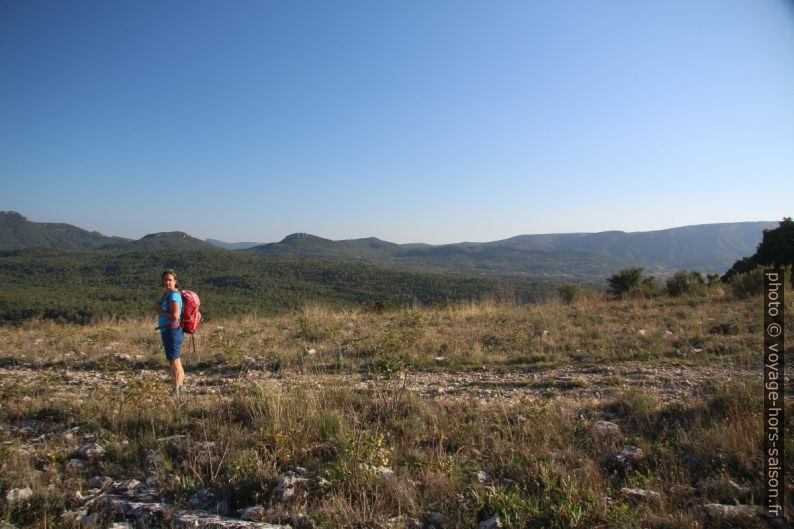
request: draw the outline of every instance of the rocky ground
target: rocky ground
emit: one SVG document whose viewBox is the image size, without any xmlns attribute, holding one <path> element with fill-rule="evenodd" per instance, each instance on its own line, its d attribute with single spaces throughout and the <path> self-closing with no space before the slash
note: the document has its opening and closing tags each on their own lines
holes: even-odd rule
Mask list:
<svg viewBox="0 0 794 529">
<path fill-rule="evenodd" d="M 672 363 L 631 363 L 607 366 L 571 365 L 548 369 L 444 371 L 444 359 L 437 359 L 438 369 L 431 371 L 409 371 L 385 381 L 361 372 L 336 373 L 288 371 L 272 372 L 252 359 L 246 359 L 242 368 L 194 370 L 187 362 L 189 398 L 223 394 L 231 384 L 249 383 L 282 386 L 326 387 L 341 386 L 364 390 L 380 386 L 406 390 L 428 399 L 478 399 L 485 402 L 545 399 L 599 400 L 627 388 L 643 388 L 663 403 L 682 402 L 698 397 L 708 385 L 725 384 L 747 376 L 762 377 L 762 366 L 748 368 L 730 364 L 685 365 Z M 187 510 L 164 502 L 155 481 L 120 480 L 96 475 L 90 483 L 94 488 L 81 496 L 83 509 L 66 513 L 64 523 L 81 527 L 194 527 L 231 529 L 295 527 L 310 528 L 314 526 L 310 519 L 295 515 L 278 523 L 269 523 L 275 518 L 259 505 L 233 514 L 209 491 L 190 498 Z M 103 369 L 76 369 L 68 367 L 36 367 L 22 364 L 0 367 L 0 390 L 28 391 L 52 400 L 81 398 L 100 388 L 123 388 L 135 381 L 152 381 L 168 385 L 168 370 L 136 366 L 132 359 L 113 356 Z M 736 520 L 756 517 L 757 510 L 751 506 L 703 505 L 704 519 Z M 303 469 L 298 468 L 282 477 L 282 494 L 290 494 L 302 487 L 315 486 L 316 477 L 302 474 Z M 656 492 L 637 489 L 625 489 L 620 493 L 634 502 L 660 501 Z M 102 457 L 102 447 L 88 442 L 76 451 L 75 462 Z M 436 513 L 429 513 L 425 520 L 395 520 L 394 527 L 442 528 L 431 519 Z M 642 457 L 633 446 L 625 446 L 622 452 L 615 455 L 616 464 L 630 464 L 631 458 Z M 37 443 L 35 424 L 12 426 L 29 443 Z M 5 502 L 23 501 L 30 490 L 16 489 L 6 492 Z M 615 423 L 601 422 L 593 425 L 609 435 L 619 428 Z M 737 485 L 737 499 L 747 496 L 743 486 Z M 498 518 L 481 527 L 501 527 Z M 45 435 L 80 435 L 75 430 Z"/>
<path fill-rule="evenodd" d="M 603 399 L 616 390 L 630 388 L 642 388 L 664 403 L 685 401 L 697 397 L 706 385 L 729 384 L 734 380 L 749 376 L 763 377 L 763 369 L 760 365 L 749 368 L 728 363 L 699 365 L 641 362 L 600 367 L 573 365 L 547 369 L 485 369 L 462 371 L 445 371 L 441 368 L 431 371 L 408 371 L 393 376 L 388 382 L 389 386 L 414 392 L 422 397 L 436 399 L 475 398 L 487 403 L 496 400 L 511 402 L 520 399 Z M 86 370 L 63 367 L 32 367 L 23 365 L 0 367 L 0 389 L 10 385 L 31 389 L 38 387 L 38 392 L 49 393 L 50 398 L 74 398 L 80 393 L 88 393 L 100 388 L 123 388 L 134 380 L 158 381 L 168 384 L 167 365 L 160 369 L 138 368 L 120 365 L 116 369 Z M 334 373 L 315 372 L 270 372 L 251 358 L 243 368 L 234 370 L 222 369 L 192 371 L 188 363 L 186 385 L 192 395 L 222 394 L 230 383 L 243 382 L 309 387 L 350 386 L 359 389 L 387 384 L 381 378 L 368 375 L 366 371 Z M 786 383 L 790 397 L 794 388 Z"/>
</svg>

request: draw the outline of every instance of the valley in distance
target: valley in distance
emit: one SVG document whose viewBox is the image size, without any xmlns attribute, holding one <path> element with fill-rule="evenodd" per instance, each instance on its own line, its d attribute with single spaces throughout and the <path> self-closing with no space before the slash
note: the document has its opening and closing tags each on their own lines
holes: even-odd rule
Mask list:
<svg viewBox="0 0 794 529">
<path fill-rule="evenodd" d="M 181 233 L 152 234 L 135 241 L 109 237 L 64 224 L 35 223 L 8 211 L 0 216 L 0 526 L 18 527 L 387 528 L 401 529 L 494 528 L 534 529 L 631 528 L 684 529 L 788 527 L 791 519 L 765 519 L 762 318 L 757 266 L 772 242 L 790 239 L 791 221 L 705 225 L 650 232 L 521 236 L 503 241 L 438 246 L 398 245 L 374 239 L 331 241 L 308 235 L 291 235 L 280 242 L 229 251 Z M 205 317 L 192 348 L 184 350 L 187 396 L 170 396 L 168 371 L 150 307 L 160 294 L 159 273 L 168 266 L 178 270 L 185 286 L 199 292 Z M 785 388 L 785 466 L 792 469 L 792 391 Z M 790 518 L 793 479 L 785 473 L 786 516 Z M 785 281 L 786 310 L 791 311 L 790 274 Z"/>
</svg>

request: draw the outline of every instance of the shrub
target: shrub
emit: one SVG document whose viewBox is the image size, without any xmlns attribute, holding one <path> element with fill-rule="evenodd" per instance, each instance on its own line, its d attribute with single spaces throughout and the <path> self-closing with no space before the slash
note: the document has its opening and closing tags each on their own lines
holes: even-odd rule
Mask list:
<svg viewBox="0 0 794 529">
<path fill-rule="evenodd" d="M 723 281 L 730 282 L 735 276 L 752 272 L 756 266 L 773 265 L 780 267 L 791 267 L 794 263 L 794 221 L 789 217 L 784 217 L 777 228 L 764 230 L 762 240 L 753 256 L 743 258 L 735 262 L 731 269 L 722 277 Z"/>
<path fill-rule="evenodd" d="M 609 293 L 617 296 L 621 296 L 639 288 L 642 280 L 643 269 L 641 266 L 636 268 L 632 268 L 624 269 L 613 275 L 608 280 L 609 286 L 608 291 Z"/>
<path fill-rule="evenodd" d="M 646 297 L 650 297 L 657 293 L 658 287 L 654 276 L 643 276 L 644 269 L 641 267 L 624 269 L 613 275 L 608 280 L 609 285 L 608 293 L 616 297 L 622 297 L 628 294 L 632 294 Z"/>
<path fill-rule="evenodd" d="M 571 283 L 565 283 L 558 286 L 558 295 L 561 301 L 566 304 L 572 304 L 581 297 L 582 293 L 582 287 L 579 285 Z"/>
<path fill-rule="evenodd" d="M 678 296 L 690 294 L 701 294 L 705 292 L 706 282 L 704 278 L 700 272 L 683 270 L 677 272 L 672 278 L 668 279 L 666 283 L 667 293 L 671 296 Z"/>
<path fill-rule="evenodd" d="M 764 286 L 764 267 L 759 266 L 747 272 L 732 275 L 728 280 L 728 282 L 736 296 L 740 298 L 745 298 L 756 295 L 762 294 Z M 781 282 L 785 285 L 791 283 L 791 267 L 784 268 L 784 276 Z"/>
</svg>

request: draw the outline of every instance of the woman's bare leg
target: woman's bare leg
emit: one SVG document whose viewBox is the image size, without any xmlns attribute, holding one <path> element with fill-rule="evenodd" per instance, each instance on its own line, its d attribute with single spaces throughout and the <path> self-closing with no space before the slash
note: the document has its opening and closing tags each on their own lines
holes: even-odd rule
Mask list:
<svg viewBox="0 0 794 529">
<path fill-rule="evenodd" d="M 172 369 L 172 376 L 173 384 L 175 389 L 183 385 L 185 378 L 185 376 L 181 361 L 178 357 L 177 359 L 169 361 Z"/>
</svg>

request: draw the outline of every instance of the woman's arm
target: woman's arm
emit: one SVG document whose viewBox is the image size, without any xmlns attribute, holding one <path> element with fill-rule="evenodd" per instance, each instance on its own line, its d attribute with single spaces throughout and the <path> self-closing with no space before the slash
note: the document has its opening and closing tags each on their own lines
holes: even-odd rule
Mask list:
<svg viewBox="0 0 794 529">
<path fill-rule="evenodd" d="M 179 317 L 179 306 L 178 302 L 171 300 L 169 304 L 170 313 L 163 315 L 165 316 L 173 321 L 178 321 Z"/>
<path fill-rule="evenodd" d="M 156 307 L 156 311 L 158 315 L 165 317 L 173 321 L 177 321 L 179 317 L 179 306 L 178 302 L 169 299 L 169 312 L 162 311 L 162 303 L 157 301 Z"/>
</svg>

